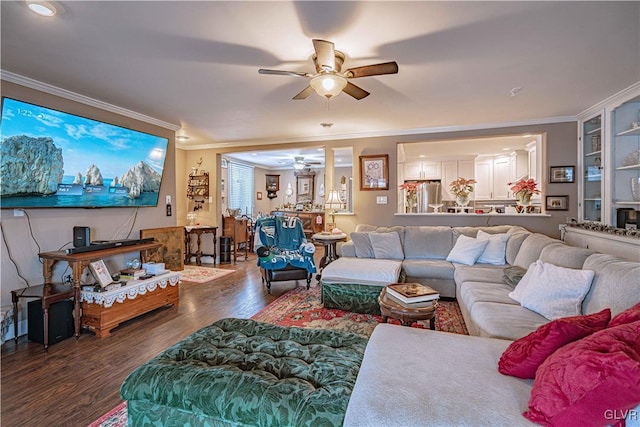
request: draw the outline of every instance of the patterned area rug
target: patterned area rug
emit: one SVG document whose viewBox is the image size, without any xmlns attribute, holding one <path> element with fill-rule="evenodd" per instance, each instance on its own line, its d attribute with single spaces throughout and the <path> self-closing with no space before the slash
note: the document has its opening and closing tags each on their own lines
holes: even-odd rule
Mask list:
<svg viewBox="0 0 640 427">
<path fill-rule="evenodd" d="M 283 295 L 251 318 L 255 320 L 285 326 L 294 326 L 308 328 L 337 329 L 366 335 L 370 335 L 377 324 L 382 322 L 382 316 L 355 313 L 334 309 L 325 309 L 320 301 L 320 287 L 312 286 L 308 292 L 304 287 L 295 288 Z M 468 334 L 459 306 L 456 301 L 439 301 L 436 314 L 435 329 L 441 331 L 462 334 Z M 412 327 L 428 328 L 428 322 L 415 322 Z M 396 319 L 389 319 L 389 323 L 400 324 Z"/>
<path fill-rule="evenodd" d="M 190 282 L 199 283 L 203 283 L 214 280 L 235 272 L 235 270 L 225 269 L 221 269 L 210 267 L 195 266 L 187 265 L 181 273 L 182 275 L 182 280 Z"/>
<path fill-rule="evenodd" d="M 87 427 L 127 427 L 127 403 L 123 402 L 117 406 L 94 422 Z"/>
</svg>

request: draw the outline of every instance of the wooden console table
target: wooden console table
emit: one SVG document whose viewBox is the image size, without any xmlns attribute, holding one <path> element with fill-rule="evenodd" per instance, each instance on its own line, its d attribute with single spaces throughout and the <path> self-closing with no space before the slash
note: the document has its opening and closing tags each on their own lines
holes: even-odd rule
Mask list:
<svg viewBox="0 0 640 427">
<path fill-rule="evenodd" d="M 97 337 L 105 337 L 110 335 L 110 331 L 121 323 L 158 308 L 169 305 L 178 306 L 179 302 L 179 283 L 181 276 L 179 272 L 170 272 L 149 279 L 129 281 L 125 286 L 109 291 L 101 292 L 81 291 L 82 317 L 82 325 L 95 332 Z"/>
<path fill-rule="evenodd" d="M 67 262 L 72 271 L 74 292 L 74 319 L 75 335 L 77 339 L 80 334 L 81 315 L 80 304 L 81 278 L 84 270 L 88 267 L 89 263 L 100 259 L 122 254 L 139 251 L 142 262 L 146 262 L 149 250 L 156 249 L 163 245 L 158 242 L 151 242 L 134 245 L 124 246 L 72 254 L 68 254 L 64 251 L 47 252 L 39 253 L 39 257 L 43 260 L 43 269 L 44 283 L 51 283 L 52 281 L 54 266 L 60 261 Z"/>
<path fill-rule="evenodd" d="M 201 259 L 203 255 L 213 257 L 213 264 L 215 264 L 216 254 L 216 239 L 217 227 L 211 226 L 185 226 L 185 264 L 190 264 L 191 257 L 195 255 L 197 265 L 202 265 Z M 213 240 L 213 254 L 203 254 L 201 248 L 202 240 L 201 236 L 204 234 L 212 234 Z M 194 254 L 190 251 L 192 250 L 191 243 L 191 235 L 193 234 L 197 235 L 197 250 Z"/>
</svg>

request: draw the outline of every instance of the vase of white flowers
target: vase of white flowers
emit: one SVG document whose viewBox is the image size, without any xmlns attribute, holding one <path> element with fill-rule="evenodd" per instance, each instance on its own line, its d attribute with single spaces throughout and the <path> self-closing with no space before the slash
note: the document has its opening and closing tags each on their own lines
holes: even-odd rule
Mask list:
<svg viewBox="0 0 640 427">
<path fill-rule="evenodd" d="M 458 179 L 450 183 L 450 192 L 455 196 L 457 205 L 463 207 L 468 205 L 470 200 L 470 193 L 474 191 L 473 185 L 477 182 L 475 179 L 467 179 L 460 177 Z"/>
</svg>

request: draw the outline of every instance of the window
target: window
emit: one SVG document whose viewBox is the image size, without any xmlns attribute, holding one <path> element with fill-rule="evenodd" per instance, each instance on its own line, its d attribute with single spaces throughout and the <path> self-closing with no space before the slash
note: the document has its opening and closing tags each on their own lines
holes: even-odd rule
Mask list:
<svg viewBox="0 0 640 427">
<path fill-rule="evenodd" d="M 252 217 L 254 206 L 253 202 L 254 188 L 254 168 L 245 164 L 228 161 L 228 192 L 229 200 L 228 205 L 229 209 L 240 209 L 242 213 Z"/>
</svg>

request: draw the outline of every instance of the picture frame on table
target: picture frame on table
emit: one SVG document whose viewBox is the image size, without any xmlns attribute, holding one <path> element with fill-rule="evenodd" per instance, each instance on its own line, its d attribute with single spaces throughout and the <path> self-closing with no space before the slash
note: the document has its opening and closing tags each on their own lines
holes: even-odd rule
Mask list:
<svg viewBox="0 0 640 427">
<path fill-rule="evenodd" d="M 549 183 L 575 183 L 575 166 L 551 166 L 550 169 L 549 179 Z"/>
<path fill-rule="evenodd" d="M 561 196 L 546 196 L 546 210 L 568 210 L 568 203 L 569 195 L 563 195 Z"/>
<path fill-rule="evenodd" d="M 389 167 L 388 154 L 383 155 L 369 155 L 359 156 L 360 164 L 360 191 L 375 190 L 389 190 Z"/>
<path fill-rule="evenodd" d="M 113 280 L 111 275 L 103 260 L 97 260 L 89 263 L 89 268 L 91 272 L 94 277 L 98 282 L 102 288 L 104 288 L 111 284 Z"/>
</svg>

